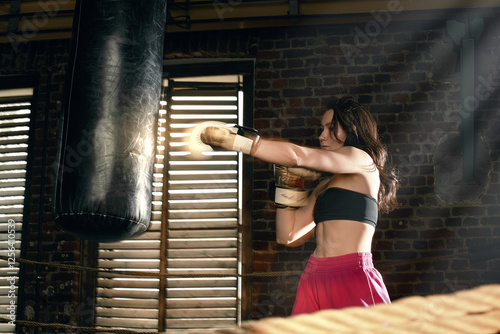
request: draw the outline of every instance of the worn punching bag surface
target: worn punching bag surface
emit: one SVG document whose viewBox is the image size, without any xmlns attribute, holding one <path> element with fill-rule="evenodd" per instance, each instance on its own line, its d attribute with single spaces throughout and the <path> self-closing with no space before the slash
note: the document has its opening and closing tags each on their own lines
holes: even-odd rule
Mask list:
<svg viewBox="0 0 500 334">
<path fill-rule="evenodd" d="M 119 241 L 138 235 L 147 230 L 151 216 L 153 170 L 155 154 L 157 116 L 161 90 L 163 45 L 166 15 L 166 0 L 83 0 L 77 1 L 73 28 L 72 57 L 69 64 L 59 151 L 59 163 L 53 202 L 55 223 L 68 233 L 84 239 L 102 242 Z"/>
</svg>

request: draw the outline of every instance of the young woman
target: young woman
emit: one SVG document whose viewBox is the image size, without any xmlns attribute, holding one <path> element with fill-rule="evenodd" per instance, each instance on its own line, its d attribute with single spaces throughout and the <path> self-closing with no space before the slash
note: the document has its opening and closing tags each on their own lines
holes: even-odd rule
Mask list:
<svg viewBox="0 0 500 334">
<path fill-rule="evenodd" d="M 380 273 L 372 265 L 371 244 L 377 222 L 379 209 L 386 213 L 396 206 L 396 196 L 397 179 L 393 169 L 386 166 L 387 153 L 378 137 L 376 123 L 367 108 L 351 99 L 344 98 L 334 100 L 328 104 L 321 123 L 322 131 L 319 137 L 321 148 L 304 147 L 286 141 L 266 140 L 241 128 L 231 131 L 226 128 L 207 126 L 201 132 L 200 138 L 203 143 L 243 152 L 268 162 L 288 167 L 299 167 L 333 174 L 330 178 L 322 181 L 299 207 L 278 205 L 276 220 L 276 238 L 278 243 L 292 247 L 299 246 L 316 235 L 316 248 L 310 258 L 300 281 L 292 314 L 308 313 L 323 309 L 341 308 L 351 306 L 369 306 L 379 303 L 391 303 Z"/>
</svg>

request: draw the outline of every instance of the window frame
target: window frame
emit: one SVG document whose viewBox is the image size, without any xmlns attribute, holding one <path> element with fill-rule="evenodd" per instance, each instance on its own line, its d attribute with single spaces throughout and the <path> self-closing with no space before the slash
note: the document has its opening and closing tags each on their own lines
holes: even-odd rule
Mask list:
<svg viewBox="0 0 500 334">
<path fill-rule="evenodd" d="M 170 77 L 188 77 L 218 75 L 226 75 L 237 74 L 243 76 L 243 91 L 245 98 L 243 104 L 243 126 L 254 128 L 254 77 L 255 59 L 226 60 L 220 59 L 181 59 L 179 60 L 165 60 L 163 66 L 164 69 L 163 78 Z M 243 155 L 242 165 L 243 181 L 242 188 L 248 190 L 243 192 L 242 202 L 241 204 L 243 208 L 241 219 L 242 223 L 241 228 L 242 235 L 241 246 L 243 253 L 241 256 L 242 260 L 242 273 L 252 273 L 252 244 L 251 225 L 253 206 L 253 158 Z M 252 278 L 248 276 L 242 276 L 241 304 L 240 321 L 247 319 L 252 310 Z"/>
<path fill-rule="evenodd" d="M 38 88 L 39 78 L 37 74 L 25 74 L 23 75 L 13 74 L 11 75 L 0 75 L 0 90 L 19 89 L 27 88 L 33 90 L 30 100 L 30 117 L 28 134 L 25 183 L 23 211 L 22 216 L 22 225 L 20 243 L 19 247 L 20 253 L 19 258 L 25 258 L 27 250 L 27 245 L 31 200 L 31 189 L 32 185 L 31 172 L 33 163 L 35 132 L 35 122 L 37 111 Z M 24 314 L 25 296 L 25 289 L 18 289 L 26 284 L 26 272 L 24 263 L 16 262 L 18 268 L 18 275 L 16 309 L 16 324 L 13 328 L 15 334 L 18 330 L 17 320 Z"/>
</svg>

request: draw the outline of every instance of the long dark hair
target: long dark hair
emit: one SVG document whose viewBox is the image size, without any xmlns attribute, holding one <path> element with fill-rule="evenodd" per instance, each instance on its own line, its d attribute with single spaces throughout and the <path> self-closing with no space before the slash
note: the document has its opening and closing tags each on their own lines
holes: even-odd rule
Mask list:
<svg viewBox="0 0 500 334">
<path fill-rule="evenodd" d="M 360 149 L 366 152 L 370 155 L 379 171 L 381 184 L 380 185 L 378 196 L 379 207 L 381 211 L 385 213 L 389 212 L 398 206 L 396 198 L 396 193 L 399 183 L 395 169 L 388 165 L 387 159 L 388 155 L 386 150 L 378 136 L 377 125 L 368 108 L 349 97 L 345 97 L 338 99 L 334 99 L 327 104 L 326 110 L 333 110 L 333 118 L 330 127 L 330 133 L 333 134 L 336 140 L 340 141 L 337 136 L 338 125 L 346 132 L 347 136 L 344 142 L 344 146 L 352 146 Z"/>
</svg>

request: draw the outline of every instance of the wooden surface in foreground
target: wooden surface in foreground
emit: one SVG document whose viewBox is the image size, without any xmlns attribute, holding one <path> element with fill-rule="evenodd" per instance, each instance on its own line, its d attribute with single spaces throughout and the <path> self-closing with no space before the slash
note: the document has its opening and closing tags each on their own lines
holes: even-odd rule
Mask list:
<svg viewBox="0 0 500 334">
<path fill-rule="evenodd" d="M 358 307 L 347 308 L 340 310 L 325 310 L 310 314 L 282 318 L 274 317 L 253 321 L 244 322 L 240 328 L 221 332 L 227 334 L 324 334 L 370 334 L 374 333 L 395 334 L 431 333 L 436 334 L 493 334 L 500 333 L 500 284 L 482 286 L 468 290 L 463 290 L 448 294 L 424 296 L 413 296 L 400 299 L 396 301 L 391 305 L 380 304 L 370 308 Z"/>
</svg>

